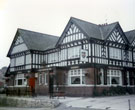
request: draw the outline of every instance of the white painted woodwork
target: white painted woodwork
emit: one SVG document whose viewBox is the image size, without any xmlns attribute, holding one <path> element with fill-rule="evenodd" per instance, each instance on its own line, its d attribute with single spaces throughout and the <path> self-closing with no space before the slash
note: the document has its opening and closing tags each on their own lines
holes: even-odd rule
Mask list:
<svg viewBox="0 0 135 110">
<path fill-rule="evenodd" d="M 135 46 L 135 40 L 134 40 L 131 45 L 134 46 Z"/>
<path fill-rule="evenodd" d="M 85 34 L 81 33 L 81 32 L 77 27 L 77 25 L 76 27 L 73 23 L 68 30 L 66 36 L 64 38 L 62 43 L 64 44 L 65 43 L 71 42 L 77 40 L 79 40 L 82 39 L 87 37 L 83 35 Z"/>
<path fill-rule="evenodd" d="M 26 64 L 25 69 L 31 69 L 31 65 L 27 65 Z"/>
<path fill-rule="evenodd" d="M 21 36 L 18 36 L 18 37 L 15 42 L 15 46 L 16 45 L 23 43 L 23 40 Z"/>
<path fill-rule="evenodd" d="M 123 38 L 118 29 L 115 29 L 112 33 L 107 40 L 110 40 L 111 41 L 120 43 L 125 44 L 125 42 Z"/>
</svg>

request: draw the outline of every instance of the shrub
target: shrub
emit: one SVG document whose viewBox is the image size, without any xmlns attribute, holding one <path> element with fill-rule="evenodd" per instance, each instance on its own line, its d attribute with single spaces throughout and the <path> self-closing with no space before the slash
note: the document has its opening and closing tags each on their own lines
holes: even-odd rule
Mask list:
<svg viewBox="0 0 135 110">
<path fill-rule="evenodd" d="M 126 90 L 127 93 L 132 94 L 134 93 L 133 89 L 129 87 L 127 87 Z"/>
<path fill-rule="evenodd" d="M 100 95 L 96 89 L 93 89 L 93 96 L 100 96 Z"/>
<path fill-rule="evenodd" d="M 104 89 L 103 90 L 101 94 L 103 96 L 108 96 L 108 90 Z"/>
</svg>

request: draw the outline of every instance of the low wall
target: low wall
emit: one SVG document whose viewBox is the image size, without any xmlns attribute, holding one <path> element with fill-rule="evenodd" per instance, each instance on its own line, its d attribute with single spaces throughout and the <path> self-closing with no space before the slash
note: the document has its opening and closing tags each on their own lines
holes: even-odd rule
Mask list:
<svg viewBox="0 0 135 110">
<path fill-rule="evenodd" d="M 29 98 L 24 98 L 16 97 L 12 97 L 0 96 L 0 106 L 5 107 L 14 107 L 29 108 L 54 108 L 58 106 L 60 104 L 58 100 L 54 100 L 46 99 L 42 100 L 44 99 Z"/>
<path fill-rule="evenodd" d="M 93 94 L 93 87 L 83 87 L 79 86 L 81 87 L 66 87 L 65 90 L 65 95 L 68 96 L 77 96 L 75 97 L 80 96 L 84 96 L 82 97 L 88 96 L 92 96 Z"/>
</svg>

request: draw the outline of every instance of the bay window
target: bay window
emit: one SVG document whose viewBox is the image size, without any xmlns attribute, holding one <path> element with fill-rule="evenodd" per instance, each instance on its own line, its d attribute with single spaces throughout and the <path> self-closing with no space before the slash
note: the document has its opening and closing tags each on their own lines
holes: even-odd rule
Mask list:
<svg viewBox="0 0 135 110">
<path fill-rule="evenodd" d="M 76 69 L 72 70 L 69 70 L 68 76 L 69 74 L 69 80 L 68 84 L 71 85 L 81 85 L 85 84 L 85 74 L 82 69 Z"/>
<path fill-rule="evenodd" d="M 110 85 L 122 85 L 122 80 L 121 71 L 119 70 L 115 70 L 109 69 L 107 72 L 107 84 Z"/>
<path fill-rule="evenodd" d="M 15 78 L 15 86 L 26 86 L 27 85 L 27 81 L 25 77 L 24 78 L 24 74 L 17 74 Z"/>
</svg>

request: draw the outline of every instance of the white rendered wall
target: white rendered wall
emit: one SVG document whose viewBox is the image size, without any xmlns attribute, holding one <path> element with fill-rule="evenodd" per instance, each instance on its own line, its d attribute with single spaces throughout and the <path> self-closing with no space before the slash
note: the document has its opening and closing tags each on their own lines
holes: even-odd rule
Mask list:
<svg viewBox="0 0 135 110">
<path fill-rule="evenodd" d="M 11 54 L 17 53 L 23 51 L 28 50 L 28 49 L 21 36 L 18 36 L 18 37 L 15 42 L 14 45 L 13 49 L 12 50 Z"/>
<path fill-rule="evenodd" d="M 24 43 L 22 44 L 20 44 L 16 46 L 14 46 L 12 51 L 11 54 L 18 53 L 22 51 L 28 50 L 28 49 Z"/>
<path fill-rule="evenodd" d="M 24 56 L 19 56 L 21 57 L 17 57 L 16 60 L 16 66 L 24 65 Z"/>
</svg>

